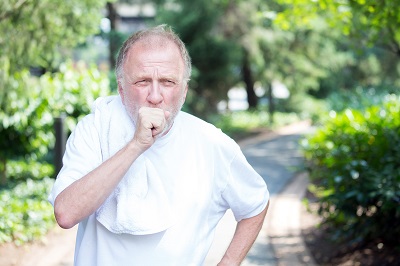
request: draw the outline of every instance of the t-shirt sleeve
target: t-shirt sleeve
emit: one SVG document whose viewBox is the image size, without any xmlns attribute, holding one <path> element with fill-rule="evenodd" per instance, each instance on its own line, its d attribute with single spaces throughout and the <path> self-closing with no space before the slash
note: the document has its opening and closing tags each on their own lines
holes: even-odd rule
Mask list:
<svg viewBox="0 0 400 266">
<path fill-rule="evenodd" d="M 264 180 L 253 168 L 247 161 L 243 153 L 239 150 L 233 159 L 230 164 L 230 171 L 227 185 L 223 192 L 223 198 L 231 209 L 235 217 L 236 221 L 256 216 L 264 210 L 269 200 L 269 192 L 266 184 Z"/>
<path fill-rule="evenodd" d="M 58 175 L 51 191 L 48 197 L 48 201 L 54 206 L 55 199 L 63 190 L 98 166 L 101 162 L 101 150 L 98 135 L 93 122 L 93 115 L 91 114 L 82 119 L 78 124 L 68 139 L 65 153 L 63 157 L 63 166 Z"/>
</svg>

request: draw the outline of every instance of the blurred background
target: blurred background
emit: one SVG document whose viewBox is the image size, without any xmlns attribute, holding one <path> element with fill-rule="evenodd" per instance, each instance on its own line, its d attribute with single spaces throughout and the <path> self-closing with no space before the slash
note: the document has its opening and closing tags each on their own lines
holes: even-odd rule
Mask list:
<svg viewBox="0 0 400 266">
<path fill-rule="evenodd" d="M 40 238 L 55 226 L 52 210 L 46 199 L 58 170 L 57 159 L 62 151 L 62 145 L 79 118 L 89 113 L 92 102 L 98 97 L 118 93 L 113 70 L 118 49 L 127 37 L 140 29 L 159 24 L 169 24 L 186 44 L 192 58 L 193 70 L 189 93 L 183 109 L 213 123 L 237 140 L 263 130 L 273 130 L 286 124 L 309 119 L 318 128 L 315 134 L 302 140 L 301 145 L 306 161 L 304 168 L 309 172 L 312 183 L 309 190 L 318 202 L 317 212 L 330 230 L 334 241 L 349 241 L 356 246 L 371 242 L 381 250 L 386 246 L 399 253 L 400 221 L 400 6 L 397 0 L 376 1 L 372 0 L 189 0 L 111 0 L 2 0 L 0 7 L 0 243 L 15 243 L 20 245 Z"/>
</svg>

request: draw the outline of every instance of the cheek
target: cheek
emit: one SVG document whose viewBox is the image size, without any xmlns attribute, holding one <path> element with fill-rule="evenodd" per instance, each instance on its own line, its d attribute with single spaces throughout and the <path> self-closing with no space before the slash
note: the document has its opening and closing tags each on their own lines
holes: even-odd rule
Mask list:
<svg viewBox="0 0 400 266">
<path fill-rule="evenodd" d="M 177 90 L 179 91 L 171 91 L 167 96 L 168 99 L 170 103 L 176 104 L 180 103 L 185 100 L 185 93 L 183 91 Z M 166 98 L 164 95 L 164 99 Z"/>
<path fill-rule="evenodd" d="M 121 95 L 122 101 L 126 108 L 130 110 L 132 110 L 132 107 L 136 105 L 135 95 L 130 91 L 125 89 L 125 90 L 122 91 Z"/>
<path fill-rule="evenodd" d="M 123 93 L 125 102 L 140 104 L 145 101 L 146 97 L 147 94 L 143 91 L 130 89 L 125 89 Z"/>
</svg>

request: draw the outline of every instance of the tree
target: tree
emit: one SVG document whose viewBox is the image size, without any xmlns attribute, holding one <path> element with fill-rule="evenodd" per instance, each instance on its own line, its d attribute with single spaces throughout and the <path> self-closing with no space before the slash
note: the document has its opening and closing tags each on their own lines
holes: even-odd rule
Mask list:
<svg viewBox="0 0 400 266">
<path fill-rule="evenodd" d="M 193 58 L 194 73 L 191 85 L 195 92 L 195 100 L 191 104 L 208 108 L 226 96 L 227 91 L 232 85 L 243 84 L 247 91 L 249 106 L 256 107 L 258 100 L 254 90 L 254 82 L 261 82 L 266 90 L 270 100 L 269 109 L 274 112 L 272 84 L 276 79 L 284 84 L 290 89 L 290 98 L 276 106 L 281 107 L 283 111 L 301 111 L 304 107 L 303 102 L 310 92 L 314 95 L 324 95 L 323 91 L 334 90 L 343 87 L 347 88 L 359 84 L 378 84 L 373 79 L 381 72 L 376 67 L 376 53 L 369 51 L 368 56 L 362 57 L 351 51 L 351 39 L 342 37 L 342 28 L 329 28 L 330 19 L 326 11 L 304 16 L 304 23 L 282 19 L 285 12 L 297 12 L 296 8 L 292 9 L 288 1 L 280 0 L 267 2 L 258 0 L 246 1 L 242 0 L 230 1 L 193 1 L 184 0 L 174 1 L 162 0 L 156 1 L 159 5 L 157 16 L 157 23 L 167 23 L 173 26 L 184 40 Z M 365 68 L 365 65 L 371 66 L 371 69 Z M 290 11 L 284 9 L 290 7 Z"/>
<path fill-rule="evenodd" d="M 107 17 L 110 23 L 110 30 L 105 36 L 108 41 L 109 45 L 109 63 L 110 69 L 114 69 L 115 67 L 117 54 L 120 47 L 124 41 L 128 38 L 128 34 L 123 33 L 118 30 L 118 21 L 119 15 L 117 9 L 119 4 L 124 4 L 135 5 L 141 7 L 148 1 L 144 0 L 113 0 L 115 1 L 110 1 L 106 3 Z"/>
<path fill-rule="evenodd" d="M 333 92 L 340 90 L 353 90 L 359 87 L 370 88 L 386 91 L 395 91 L 400 85 L 399 74 L 399 32 L 400 19 L 398 15 L 400 10 L 396 0 L 384 1 L 378 5 L 373 1 L 366 0 L 360 1 L 354 1 L 346 0 L 342 1 L 326 0 L 319 1 L 301 0 L 290 1 L 286 0 L 276 0 L 286 8 L 277 13 L 274 24 L 286 32 L 299 27 L 312 31 L 321 25 L 326 25 L 324 32 L 320 32 L 323 36 L 334 35 L 335 49 L 341 52 L 342 64 L 329 66 L 329 75 L 320 79 L 319 90 L 312 93 L 317 96 L 326 96 Z"/>
<path fill-rule="evenodd" d="M 316 1 L 308 0 L 277 0 L 288 7 L 284 11 L 280 13 L 277 21 L 283 28 L 288 28 L 292 25 L 299 24 L 308 25 L 311 21 L 322 13 L 328 22 L 332 27 L 340 27 L 343 33 L 357 38 L 362 41 L 365 40 L 371 45 L 379 46 L 388 50 L 400 57 L 400 6 L 398 0 L 387 0 L 378 2 L 374 0 L 343 0 L 345 1 L 329 0 Z"/>
<path fill-rule="evenodd" d="M 248 94 L 249 106 L 253 107 L 257 104 L 254 100 L 252 105 L 250 101 L 255 95 L 254 90 L 254 81 L 262 83 L 269 101 L 268 108 L 272 119 L 275 108 L 272 87 L 272 82 L 277 81 L 283 82 L 291 91 L 289 100 L 278 105 L 283 111 L 285 106 L 287 111 L 301 111 L 302 103 L 298 99 L 303 98 L 311 90 L 319 90 L 321 79 L 329 76 L 332 71 L 332 67 L 343 66 L 347 59 L 345 53 L 337 49 L 336 42 L 338 35 L 334 30 L 327 31 L 326 23 L 319 21 L 311 28 L 293 25 L 288 32 L 276 26 L 275 20 L 284 7 L 275 1 L 267 2 L 254 0 L 252 1 L 232 1 L 223 18 L 223 25 L 225 36 L 231 40 L 238 42 L 243 49 L 243 80 L 246 85 Z"/>
<path fill-rule="evenodd" d="M 53 73 L 47 72 L 39 78 L 30 75 L 27 70 L 15 73 L 10 84 L 8 98 L 9 102 L 6 106 L 6 112 L 0 111 L 0 164 L 0 185 L 6 183 L 6 166 L 9 159 L 17 160 L 22 158 L 26 161 L 33 157 L 36 161 L 40 161 L 54 146 L 53 117 L 67 114 L 66 125 L 70 131 L 76 124 L 78 119 L 90 112 L 90 107 L 97 97 L 109 95 L 109 83 L 106 74 L 102 73 L 94 65 L 86 66 L 83 62 L 75 63 L 70 62 L 61 64 L 58 72 Z"/>
<path fill-rule="evenodd" d="M 53 70 L 57 68 L 64 48 L 72 48 L 77 44 L 84 41 L 86 37 L 99 31 L 99 25 L 106 0 L 74 0 L 66 1 L 44 0 L 6 0 L 0 2 L 0 59 L 0 118 L 0 135 L 2 141 L 0 159 L 2 163 L 0 167 L 3 174 L 5 170 L 5 163 L 7 159 L 23 155 L 32 151 L 36 147 L 33 140 L 38 137 L 34 118 L 42 115 L 45 104 L 38 95 L 40 93 L 32 83 L 32 79 L 27 70 L 31 67 L 39 67 Z"/>
<path fill-rule="evenodd" d="M 105 6 L 106 0 L 93 1 L 94 0 L 75 0 L 65 1 L 43 0 L 6 0 L 0 2 L 0 32 L 2 32 L 0 39 L 0 59 L 9 61 L 10 68 L 10 72 L 31 66 L 51 67 L 61 52 L 60 48 L 72 48 L 77 44 L 85 41 L 86 37 L 99 31 L 99 25 L 102 14 L 102 10 Z"/>
<path fill-rule="evenodd" d="M 237 76 L 240 70 L 236 68 L 239 64 L 240 58 L 240 48 L 236 43 L 226 39 L 217 25 L 226 7 L 225 1 L 209 1 L 205 0 L 193 1 L 188 0 L 172 1 L 162 1 L 157 1 L 158 7 L 156 19 L 155 23 L 167 23 L 176 31 L 186 45 L 192 59 L 193 69 L 192 79 L 190 85 L 191 89 L 185 105 L 192 112 L 204 117 L 209 113 L 215 111 L 217 104 L 221 99 L 226 99 L 228 90 L 237 82 Z"/>
<path fill-rule="evenodd" d="M 254 87 L 255 82 L 259 79 L 259 70 L 261 69 L 256 67 L 260 57 L 262 57 L 259 48 L 259 40 L 255 32 L 264 29 L 262 22 L 263 18 L 259 16 L 266 4 L 262 1 L 254 0 L 252 1 L 229 1 L 224 11 L 224 15 L 220 17 L 218 25 L 221 29 L 226 39 L 236 43 L 241 47 L 241 60 L 240 64 L 241 74 L 241 81 L 243 82 L 246 89 L 247 97 L 249 108 L 256 108 L 258 104 L 258 98 L 255 92 Z"/>
<path fill-rule="evenodd" d="M 118 48 L 118 45 L 116 40 L 115 39 L 116 25 L 116 21 L 118 17 L 117 11 L 116 10 L 115 3 L 109 2 L 107 2 L 107 18 L 108 18 L 110 22 L 109 43 L 109 61 L 110 69 L 114 68 L 116 64 L 116 56 Z"/>
<path fill-rule="evenodd" d="M 0 2 L 0 48 L 0 65 L 5 66 L 0 69 L 0 105 L 5 112 L 4 105 L 7 101 L 8 87 L 8 83 L 14 73 L 30 67 L 41 67 L 45 69 L 55 69 L 57 64 L 61 63 L 60 56 L 62 52 L 62 48 L 72 48 L 77 44 L 83 42 L 87 36 L 98 32 L 100 20 L 102 16 L 102 10 L 107 0 L 92 1 L 94 0 L 75 0 L 65 1 L 43 0 L 6 0 Z"/>
</svg>

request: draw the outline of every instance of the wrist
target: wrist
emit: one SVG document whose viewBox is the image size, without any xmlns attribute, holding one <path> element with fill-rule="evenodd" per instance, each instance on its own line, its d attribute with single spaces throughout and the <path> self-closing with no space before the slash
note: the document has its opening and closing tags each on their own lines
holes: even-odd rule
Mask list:
<svg viewBox="0 0 400 266">
<path fill-rule="evenodd" d="M 126 147 L 127 151 L 129 152 L 131 156 L 136 157 L 138 157 L 148 149 L 148 147 L 144 145 L 142 145 L 137 141 L 134 139 L 128 143 Z"/>
<path fill-rule="evenodd" d="M 240 266 L 240 263 L 234 261 L 225 256 L 221 259 L 221 261 L 216 265 L 219 266 Z"/>
</svg>

